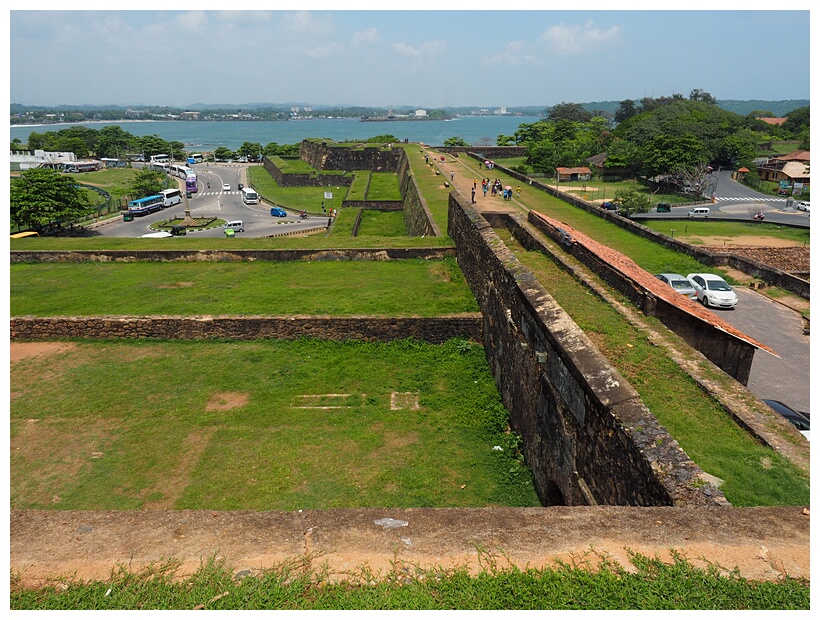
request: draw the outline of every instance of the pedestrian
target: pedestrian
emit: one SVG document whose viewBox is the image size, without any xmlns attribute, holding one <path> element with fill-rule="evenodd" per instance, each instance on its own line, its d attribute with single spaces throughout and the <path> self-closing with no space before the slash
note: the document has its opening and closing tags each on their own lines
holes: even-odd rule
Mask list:
<svg viewBox="0 0 820 620">
<path fill-rule="evenodd" d="M 473 189 L 475 190 L 477 186 L 477 181 L 474 177 L 473 182 Z"/>
<path fill-rule="evenodd" d="M 521 188 L 519 184 L 516 188 L 517 198 L 520 198 L 521 192 Z"/>
<path fill-rule="evenodd" d="M 484 197 L 486 197 L 487 189 L 488 189 L 487 185 L 483 183 L 482 185 L 483 193 Z"/>
<path fill-rule="evenodd" d="M 454 171 L 451 171 L 451 175 L 450 173 L 451 179 L 451 183 L 454 179 Z"/>
<path fill-rule="evenodd" d="M 476 204 L 475 197 L 476 192 L 476 188 L 474 186 L 471 191 L 471 204 Z"/>
</svg>

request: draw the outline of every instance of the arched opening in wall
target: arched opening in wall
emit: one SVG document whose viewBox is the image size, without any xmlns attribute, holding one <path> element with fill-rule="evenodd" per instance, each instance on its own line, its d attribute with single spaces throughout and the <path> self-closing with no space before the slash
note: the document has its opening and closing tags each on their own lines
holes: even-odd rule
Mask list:
<svg viewBox="0 0 820 620">
<path fill-rule="evenodd" d="M 543 506 L 565 506 L 566 504 L 565 500 L 558 485 L 553 481 L 548 481 L 546 486 L 545 495 L 543 499 Z"/>
</svg>

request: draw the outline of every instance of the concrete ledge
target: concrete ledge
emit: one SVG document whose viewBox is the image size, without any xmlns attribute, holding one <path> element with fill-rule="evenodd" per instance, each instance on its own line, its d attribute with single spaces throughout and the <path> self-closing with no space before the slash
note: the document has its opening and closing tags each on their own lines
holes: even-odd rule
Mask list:
<svg viewBox="0 0 820 620">
<path fill-rule="evenodd" d="M 211 557 L 221 558 L 235 571 L 254 571 L 291 558 L 312 556 L 315 568 L 325 563 L 336 573 L 368 567 L 381 576 L 412 565 L 424 568 L 467 566 L 476 573 L 483 558 L 494 557 L 500 569 L 514 565 L 522 569 L 554 566 L 557 560 L 575 564 L 587 561 L 593 569 L 604 556 L 629 569 L 629 551 L 671 562 L 670 549 L 678 552 L 696 566 L 714 565 L 729 570 L 737 568 L 742 577 L 753 580 L 776 580 L 785 576 L 810 579 L 810 519 L 801 507 L 744 508 L 598 507 L 531 508 L 349 509 L 292 511 L 110 511 L 12 510 L 10 516 L 10 569 L 25 585 L 38 586 L 64 574 L 80 579 L 107 579 L 118 564 L 134 572 L 150 563 L 173 558 L 181 562 L 177 577 L 187 577 Z"/>
</svg>

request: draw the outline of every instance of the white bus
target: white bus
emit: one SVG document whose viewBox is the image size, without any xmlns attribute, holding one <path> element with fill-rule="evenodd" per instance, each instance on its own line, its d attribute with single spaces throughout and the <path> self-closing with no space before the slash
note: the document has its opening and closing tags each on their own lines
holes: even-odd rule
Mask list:
<svg viewBox="0 0 820 620">
<path fill-rule="evenodd" d="M 178 189 L 166 189 L 161 191 L 161 195 L 163 196 L 163 206 L 168 207 L 172 206 L 181 202 L 181 191 Z"/>
<path fill-rule="evenodd" d="M 169 163 L 170 159 L 169 155 L 165 154 L 150 155 L 150 162 Z"/>
<path fill-rule="evenodd" d="M 254 190 L 247 187 L 243 187 L 240 193 L 243 201 L 246 204 L 259 204 L 259 197 L 258 193 Z"/>
</svg>

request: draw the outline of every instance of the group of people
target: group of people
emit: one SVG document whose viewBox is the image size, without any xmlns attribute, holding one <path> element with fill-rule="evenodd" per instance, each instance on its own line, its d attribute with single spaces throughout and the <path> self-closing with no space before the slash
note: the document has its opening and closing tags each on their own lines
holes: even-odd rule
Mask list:
<svg viewBox="0 0 820 620">
<path fill-rule="evenodd" d="M 500 179 L 496 179 L 492 181 L 488 178 L 482 178 L 481 182 L 483 194 L 486 197 L 488 191 L 490 191 L 492 196 L 498 195 L 502 195 L 504 200 L 512 200 L 513 190 L 510 186 L 504 188 Z M 516 192 L 520 199 L 521 187 L 517 185 Z M 474 179 L 473 184 L 473 189 L 475 190 L 478 182 Z"/>
</svg>

